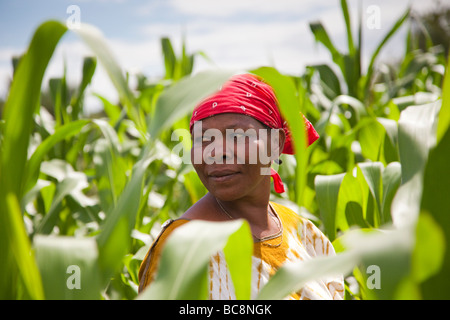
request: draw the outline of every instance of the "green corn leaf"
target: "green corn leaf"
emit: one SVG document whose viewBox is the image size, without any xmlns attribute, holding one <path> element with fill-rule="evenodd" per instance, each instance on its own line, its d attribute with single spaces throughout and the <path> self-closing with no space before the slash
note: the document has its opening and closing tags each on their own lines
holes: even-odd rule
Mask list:
<svg viewBox="0 0 450 320">
<path fill-rule="evenodd" d="M 58 216 L 61 209 L 60 206 L 61 203 L 64 198 L 74 192 L 78 192 L 87 187 L 88 185 L 86 177 L 83 173 L 75 172 L 71 172 L 59 182 L 56 187 L 55 193 L 53 197 L 51 206 L 50 206 L 49 210 L 39 224 L 36 229 L 36 233 L 41 234 L 50 234 L 58 220 Z M 50 169 L 52 164 L 48 163 L 47 169 Z"/>
<path fill-rule="evenodd" d="M 329 66 L 324 64 L 318 65 L 312 65 L 307 67 L 318 71 L 320 76 L 322 87 L 323 85 L 324 93 L 329 97 L 327 98 L 333 99 L 341 94 L 341 89 L 340 82 L 337 76 L 333 70 Z"/>
<path fill-rule="evenodd" d="M 367 95 L 372 79 L 372 75 L 374 72 L 374 64 L 380 52 L 384 46 L 389 40 L 397 31 L 402 25 L 406 21 L 410 14 L 410 9 L 407 9 L 403 15 L 399 18 L 388 32 L 372 54 L 368 67 L 364 87 L 364 91 Z"/>
<path fill-rule="evenodd" d="M 23 187 L 23 182 L 25 178 L 25 167 L 30 135 L 32 131 L 32 120 L 39 102 L 42 79 L 48 63 L 58 42 L 67 29 L 62 23 L 54 21 L 49 21 L 44 23 L 37 28 L 26 53 L 20 60 L 14 75 L 7 100 L 4 106 L 3 115 L 4 124 L 2 133 L 3 139 L 0 149 L 0 234 L 4 235 L 1 241 L 0 259 L 2 262 L 0 272 L 0 280 L 1 296 L 7 298 L 30 298 L 37 299 L 42 298 L 40 281 L 35 263 L 30 254 L 30 246 L 23 223 L 19 223 L 21 217 L 19 203 L 24 192 Z M 21 279 L 22 286 L 16 287 L 15 279 Z M 11 246 L 14 242 L 18 246 Z"/>
<path fill-rule="evenodd" d="M 175 71 L 177 67 L 177 61 L 171 42 L 169 38 L 163 37 L 161 40 L 162 53 L 163 53 L 165 69 L 166 72 L 165 77 L 167 79 L 173 79 L 175 75 Z"/>
<path fill-rule="evenodd" d="M 196 104 L 211 94 L 219 90 L 220 86 L 234 74 L 234 72 L 228 71 L 203 71 L 191 77 L 182 79 L 167 89 L 160 95 L 156 105 L 154 115 L 150 122 L 149 128 L 150 136 L 155 138 L 165 129 L 169 128 L 172 124 L 192 111 Z"/>
<path fill-rule="evenodd" d="M 449 62 L 446 68 L 445 77 L 443 81 L 442 94 L 442 106 L 439 115 L 438 125 L 437 130 L 437 142 L 439 142 L 443 136 L 450 126 L 450 59 L 448 59 Z"/>
<path fill-rule="evenodd" d="M 387 165 L 382 174 L 383 191 L 382 202 L 381 214 L 383 223 L 388 223 L 392 221 L 391 213 L 391 209 L 392 201 L 400 185 L 401 181 L 401 164 L 398 162 L 392 162 Z"/>
<path fill-rule="evenodd" d="M 377 121 L 373 118 L 365 117 L 360 123 L 361 126 L 359 132 L 359 140 L 361 147 L 361 151 L 364 157 L 373 161 L 385 160 L 381 158 L 385 134 L 385 130 L 383 126 Z"/>
<path fill-rule="evenodd" d="M 27 152 L 28 142 L 32 127 L 32 117 L 39 103 L 39 99 L 42 80 L 44 72 L 56 46 L 57 43 L 67 29 L 60 22 L 50 21 L 43 24 L 37 29 L 27 52 L 20 62 L 11 86 L 8 99 L 5 104 L 3 116 L 5 123 L 3 132 L 4 138 L 1 151 L 2 159 L 2 187 L 6 187 L 20 197 L 22 193 L 21 186 L 24 174 L 24 169 L 27 158 Z M 27 95 L 22 93 L 27 91 Z"/>
<path fill-rule="evenodd" d="M 434 103 L 418 106 L 411 106 L 402 111 L 398 123 L 398 136 L 399 152 L 402 172 L 401 177 L 401 184 L 392 202 L 391 213 L 394 224 L 398 226 L 415 223 L 420 210 L 420 203 L 423 187 L 423 174 L 425 166 L 427 162 L 429 150 L 436 144 L 436 136 L 437 116 L 441 107 L 441 100 Z"/>
<path fill-rule="evenodd" d="M 416 227 L 416 242 L 412 256 L 412 275 L 417 282 L 421 283 L 439 273 L 443 265 L 445 254 L 446 242 L 446 238 L 442 227 L 435 221 L 430 213 L 426 211 L 421 211 Z M 445 290 L 441 292 L 437 292 L 435 287 L 432 291 L 428 291 L 429 284 L 425 282 L 424 298 L 428 299 L 432 296 L 439 299 L 445 294 Z M 445 278 L 440 277 L 445 282 Z M 436 279 L 432 279 L 431 281 L 436 281 Z"/>
<path fill-rule="evenodd" d="M 350 173 L 346 173 L 339 189 L 337 213 L 336 227 L 343 231 L 344 231 L 350 227 L 356 225 L 362 228 L 367 228 L 368 225 L 364 218 L 365 201 L 363 195 L 363 188 L 366 185 L 362 185 L 359 180 Z"/>
<path fill-rule="evenodd" d="M 96 171 L 99 182 L 99 191 L 101 194 L 101 199 L 104 199 L 104 193 L 108 194 L 107 201 L 102 201 L 104 209 L 107 213 L 110 207 L 117 204 L 118 195 L 121 193 L 127 181 L 126 175 L 127 167 L 121 155 L 121 145 L 116 132 L 109 123 L 101 119 L 91 120 L 100 130 L 105 139 L 98 139 L 95 144 L 94 151 L 94 157 L 93 161 L 96 166 Z"/>
<path fill-rule="evenodd" d="M 97 61 L 96 57 L 85 57 L 83 61 L 82 79 L 77 91 L 76 95 L 71 103 L 73 109 L 72 112 L 72 119 L 75 120 L 79 118 L 79 115 L 82 110 L 80 109 L 82 105 L 82 100 L 84 96 L 84 92 L 88 85 L 91 81 L 96 69 Z"/>
<path fill-rule="evenodd" d="M 336 234 L 336 212 L 338 200 L 339 190 L 341 184 L 344 178 L 345 173 L 341 174 L 327 176 L 317 175 L 315 179 L 315 187 L 317 199 L 320 211 L 321 219 L 324 224 L 326 234 L 331 241 L 335 240 Z"/>
<path fill-rule="evenodd" d="M 211 256 L 220 250 L 224 251 L 227 263 L 233 282 L 237 299 L 250 299 L 251 259 L 253 248 L 253 243 L 248 223 L 243 220 L 239 220 L 223 222 L 212 222 L 195 220 L 178 227 L 168 238 L 161 255 L 159 271 L 154 281 L 139 295 L 137 299 L 165 299 L 169 300 L 184 299 L 206 299 L 208 295 L 208 287 L 207 276 L 209 263 Z"/>
<path fill-rule="evenodd" d="M 306 261 L 290 262 L 284 264 L 261 290 L 257 298 L 261 300 L 268 300 L 283 299 L 291 293 L 300 290 L 308 281 L 322 279 L 329 276 L 346 275 L 357 265 L 362 264 L 366 267 L 371 266 L 379 266 L 380 270 L 392 270 L 389 276 L 380 275 L 380 289 L 375 293 L 374 298 L 391 299 L 395 297 L 397 285 L 408 275 L 408 256 L 413 245 L 413 238 L 410 230 L 405 229 L 401 230 L 393 230 L 383 233 L 372 231 L 368 233 L 360 230 L 354 230 L 347 233 L 339 239 L 346 251 L 335 256 L 319 256 Z"/>
<path fill-rule="evenodd" d="M 98 249 L 94 238 L 80 238 L 56 236 L 45 236 L 39 235 L 34 238 L 34 246 L 37 262 L 42 276 L 42 280 L 46 299 L 55 300 L 100 299 L 101 290 L 100 281 L 101 278 L 98 263 Z"/>
<path fill-rule="evenodd" d="M 112 207 L 108 213 L 100 234 L 97 239 L 99 250 L 99 264 L 105 281 L 114 273 L 120 264 L 128 249 L 130 244 L 130 235 L 135 225 L 135 220 L 139 210 L 142 197 L 143 182 L 146 175 L 146 170 L 152 158 L 143 158 L 137 162 L 133 167 L 131 178 L 125 187 L 118 199 L 116 206 Z"/>
<path fill-rule="evenodd" d="M 359 88 L 360 72 L 360 67 L 358 59 L 356 59 L 354 55 L 343 54 L 342 59 L 342 69 L 343 75 L 346 81 L 348 94 L 353 97 L 357 98 L 362 99 Z"/>
<path fill-rule="evenodd" d="M 104 37 L 100 30 L 91 25 L 81 24 L 79 28 L 73 30 L 76 34 L 80 36 L 84 43 L 94 52 L 105 69 L 119 95 L 119 99 L 125 107 L 129 117 L 136 125 L 137 130 L 141 133 L 141 137 L 145 142 L 146 125 L 144 119 L 141 118 L 138 111 L 134 105 L 135 99 L 132 92 L 129 87 L 126 79 L 122 70 L 117 62 L 115 57 L 108 46 Z"/>
<path fill-rule="evenodd" d="M 3 299 L 44 299 L 44 292 L 41 277 L 32 251 L 30 242 L 23 223 L 23 219 L 18 200 L 14 194 L 10 193 L 7 195 L 1 195 L 1 200 L 0 205 L 1 212 L 0 238 L 1 258 L 0 271 L 3 273 L 0 277 L 0 297 Z"/>
<path fill-rule="evenodd" d="M 64 122 L 63 117 L 62 115 L 63 111 L 62 105 L 65 103 L 61 100 L 63 100 L 63 96 L 62 92 L 65 88 L 63 84 L 63 79 L 61 78 L 53 78 L 49 80 L 49 89 L 52 100 L 54 107 L 56 126 L 57 127 L 61 126 Z"/>
<path fill-rule="evenodd" d="M 335 61 L 341 69 L 342 71 L 342 56 L 341 54 L 336 48 L 332 42 L 327 32 L 321 22 L 313 22 L 309 23 L 310 28 L 314 35 L 315 39 L 317 42 L 321 42 L 329 51 L 332 56 L 334 62 Z"/>
<path fill-rule="evenodd" d="M 55 145 L 57 143 L 65 139 L 67 139 L 79 133 L 83 127 L 90 123 L 90 120 L 79 120 L 70 122 L 60 127 L 50 136 L 41 143 L 36 149 L 29 160 L 26 164 L 25 172 L 24 189 L 26 191 L 30 190 L 34 185 L 38 179 L 40 166 L 45 156 Z"/>
<path fill-rule="evenodd" d="M 369 163 L 359 163 L 358 165 L 362 172 L 371 192 L 372 196 L 375 200 L 377 212 L 378 214 L 375 216 L 374 225 L 376 227 L 380 226 L 384 221 L 381 216 L 382 186 L 382 173 L 383 167 L 382 163 L 378 162 L 373 162 Z"/>
<path fill-rule="evenodd" d="M 109 120 L 109 123 L 113 126 L 117 123 L 118 123 L 122 116 L 124 115 L 121 115 L 121 111 L 120 107 L 112 103 L 104 97 L 98 94 L 94 93 L 93 95 L 100 99 L 101 100 L 103 104 L 104 110 Z"/>
<path fill-rule="evenodd" d="M 288 123 L 294 145 L 295 155 L 297 164 L 296 169 L 296 188 L 295 192 L 296 196 L 296 201 L 299 206 L 303 204 L 304 191 L 306 187 L 306 180 L 307 176 L 305 168 L 307 167 L 308 155 L 310 148 L 306 149 L 306 139 L 305 124 L 302 115 L 305 111 L 305 106 L 303 102 L 304 97 L 297 97 L 298 92 L 292 79 L 287 76 L 283 75 L 276 69 L 268 67 L 262 67 L 251 71 L 253 73 L 262 77 L 273 89 L 278 101 L 281 113 Z"/>
<path fill-rule="evenodd" d="M 345 0 L 341 0 L 340 3 L 341 3 L 341 7 L 345 22 L 347 35 L 347 39 L 349 52 L 349 55 L 352 56 L 355 54 L 355 48 L 353 40 L 352 30 L 349 12 L 348 9 L 347 1 Z"/>
<path fill-rule="evenodd" d="M 333 105 L 347 105 L 352 108 L 356 116 L 357 121 L 358 121 L 363 118 L 365 118 L 368 114 L 366 109 L 364 105 L 361 101 L 354 97 L 347 95 L 339 95 L 332 101 Z"/>
<path fill-rule="evenodd" d="M 438 233 L 443 233 L 445 240 L 445 252 L 442 264 L 435 260 L 438 256 L 440 239 L 435 237 L 442 237 L 437 234 L 432 236 L 435 240 L 435 245 L 426 249 L 436 251 L 436 256 L 430 260 L 436 263 L 431 270 L 437 273 L 425 281 L 421 288 L 425 299 L 450 299 L 450 292 L 446 289 L 450 284 L 450 279 L 449 275 L 450 265 L 450 198 L 447 191 L 450 190 L 450 168 L 449 164 L 450 158 L 450 127 L 447 127 L 445 133 L 440 135 L 440 139 L 437 145 L 430 151 L 424 172 L 423 185 L 423 193 L 420 205 L 422 215 L 428 213 L 430 219 L 430 228 L 434 228 L 431 225 L 438 225 L 441 229 Z M 449 96 L 445 95 L 442 104 L 441 115 L 449 112 Z M 441 268 L 438 268 L 439 264 L 441 264 Z"/>
<path fill-rule="evenodd" d="M 260 291 L 257 298 L 259 300 L 280 300 L 286 298 L 290 293 L 299 291 L 308 281 L 319 279 L 322 277 L 333 276 L 340 274 L 345 274 L 352 270 L 357 265 L 359 261 L 358 257 L 351 253 L 344 253 L 334 256 L 320 256 L 309 260 L 298 262 L 288 262 L 283 265 Z"/>
</svg>

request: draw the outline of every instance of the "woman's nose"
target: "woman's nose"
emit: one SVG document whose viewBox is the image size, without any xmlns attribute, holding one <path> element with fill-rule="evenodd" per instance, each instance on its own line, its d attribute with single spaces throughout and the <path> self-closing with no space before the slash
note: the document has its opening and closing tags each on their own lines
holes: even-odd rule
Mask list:
<svg viewBox="0 0 450 320">
<path fill-rule="evenodd" d="M 229 163 L 229 161 L 233 159 L 233 151 L 227 143 L 225 139 L 215 139 L 212 143 L 212 150 L 210 155 L 212 159 L 215 163 L 225 163 L 223 162 Z"/>
</svg>

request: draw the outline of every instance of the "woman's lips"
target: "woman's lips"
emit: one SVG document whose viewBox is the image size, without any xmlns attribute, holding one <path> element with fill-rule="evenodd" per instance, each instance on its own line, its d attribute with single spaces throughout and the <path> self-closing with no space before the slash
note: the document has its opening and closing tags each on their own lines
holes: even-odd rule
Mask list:
<svg viewBox="0 0 450 320">
<path fill-rule="evenodd" d="M 239 174 L 237 173 L 232 173 L 230 174 L 229 174 L 221 176 L 210 176 L 210 180 L 211 179 L 215 182 L 226 182 L 231 180 Z"/>
<path fill-rule="evenodd" d="M 213 171 L 208 174 L 209 177 L 212 181 L 217 182 L 226 182 L 231 180 L 235 178 L 239 173 L 239 172 L 227 170 L 222 170 L 224 171 Z"/>
</svg>

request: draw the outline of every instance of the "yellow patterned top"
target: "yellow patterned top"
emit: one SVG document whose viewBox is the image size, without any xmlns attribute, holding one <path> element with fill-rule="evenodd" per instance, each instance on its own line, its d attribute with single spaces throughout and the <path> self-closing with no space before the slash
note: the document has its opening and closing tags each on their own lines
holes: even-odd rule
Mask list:
<svg viewBox="0 0 450 320">
<path fill-rule="evenodd" d="M 283 225 L 282 235 L 262 242 L 255 242 L 252 259 L 252 288 L 251 297 L 255 298 L 262 287 L 267 283 L 269 279 L 284 262 L 291 261 L 305 260 L 324 255 L 336 255 L 331 243 L 321 231 L 309 220 L 301 217 L 289 208 L 274 202 L 270 202 Z M 213 300 L 236 299 L 232 283 L 223 252 L 220 251 L 210 259 L 209 278 L 209 298 Z M 173 230 L 190 221 L 185 219 L 178 219 L 167 223 L 162 229 L 159 235 L 150 248 L 139 269 L 139 292 L 150 284 L 157 270 L 159 259 L 164 242 Z M 287 299 L 307 300 L 314 299 L 343 299 L 344 295 L 343 276 L 330 277 L 306 283 L 300 291 L 291 294 Z"/>
</svg>

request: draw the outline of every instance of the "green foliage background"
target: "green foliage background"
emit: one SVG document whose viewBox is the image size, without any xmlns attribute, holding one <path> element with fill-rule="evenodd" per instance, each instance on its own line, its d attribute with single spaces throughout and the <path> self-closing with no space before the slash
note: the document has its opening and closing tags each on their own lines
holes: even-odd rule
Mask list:
<svg viewBox="0 0 450 320">
<path fill-rule="evenodd" d="M 69 30 L 59 21 L 47 21 L 37 28 L 27 51 L 15 64 L 14 76 L 0 123 L 0 299 L 198 299 L 207 298 L 206 279 L 209 256 L 217 250 L 224 250 L 238 298 L 250 299 L 251 238 L 247 223 L 239 220 L 220 224 L 194 221 L 176 230 L 163 254 L 161 272 L 152 287 L 137 296 L 139 265 L 165 219 L 178 217 L 207 192 L 190 165 L 183 163 L 181 156 L 189 153 L 190 137 L 174 137 L 180 128 L 188 129 L 190 111 L 199 100 L 216 90 L 234 72 L 214 69 L 191 75 L 196 58 L 205 56 L 204 52 L 188 53 L 184 43 L 180 53 L 175 53 L 168 38 L 161 39 L 166 75 L 153 83 L 141 74 L 137 88 L 132 89 L 99 30 L 89 24 L 73 30 L 96 55 L 84 59 L 82 80 L 77 88 L 68 88 L 66 74 L 49 82 L 50 105 L 41 105 L 41 89 L 44 72 L 59 40 Z M 260 75 L 275 88 L 283 113 L 291 126 L 297 152 L 296 156 L 282 155 L 283 165 L 278 168 L 288 191 L 284 195 L 272 194 L 272 199 L 292 208 L 318 225 L 333 242 L 339 255 L 283 266 L 255 298 L 264 299 L 281 299 L 309 280 L 339 271 L 346 275 L 346 299 L 450 299 L 450 255 L 448 251 L 450 238 L 449 168 L 450 154 L 450 79 L 445 51 L 425 34 L 425 48 L 419 48 L 415 40 L 410 11 L 402 14 L 374 51 L 366 71 L 361 66 L 362 25 L 357 26 L 357 35 L 353 33 L 346 1 L 341 0 L 342 15 L 347 27 L 348 52 L 339 52 L 321 22 L 311 22 L 310 27 L 315 39 L 329 50 L 332 60 L 330 64 L 310 65 L 302 75 L 283 74 L 274 68 L 265 66 L 247 71 Z M 98 61 L 104 66 L 119 95 L 118 103 L 96 95 L 104 104 L 104 115 L 86 117 L 84 111 L 84 93 L 94 75 Z M 410 24 L 403 60 L 395 67 L 377 67 L 377 58 L 385 45 L 404 23 Z M 322 138 L 305 150 L 303 124 L 298 112 L 307 114 Z M 81 289 L 69 289 L 67 269 L 73 265 L 80 267 Z M 369 265 L 380 267 L 380 288 L 372 288 Z"/>
</svg>

